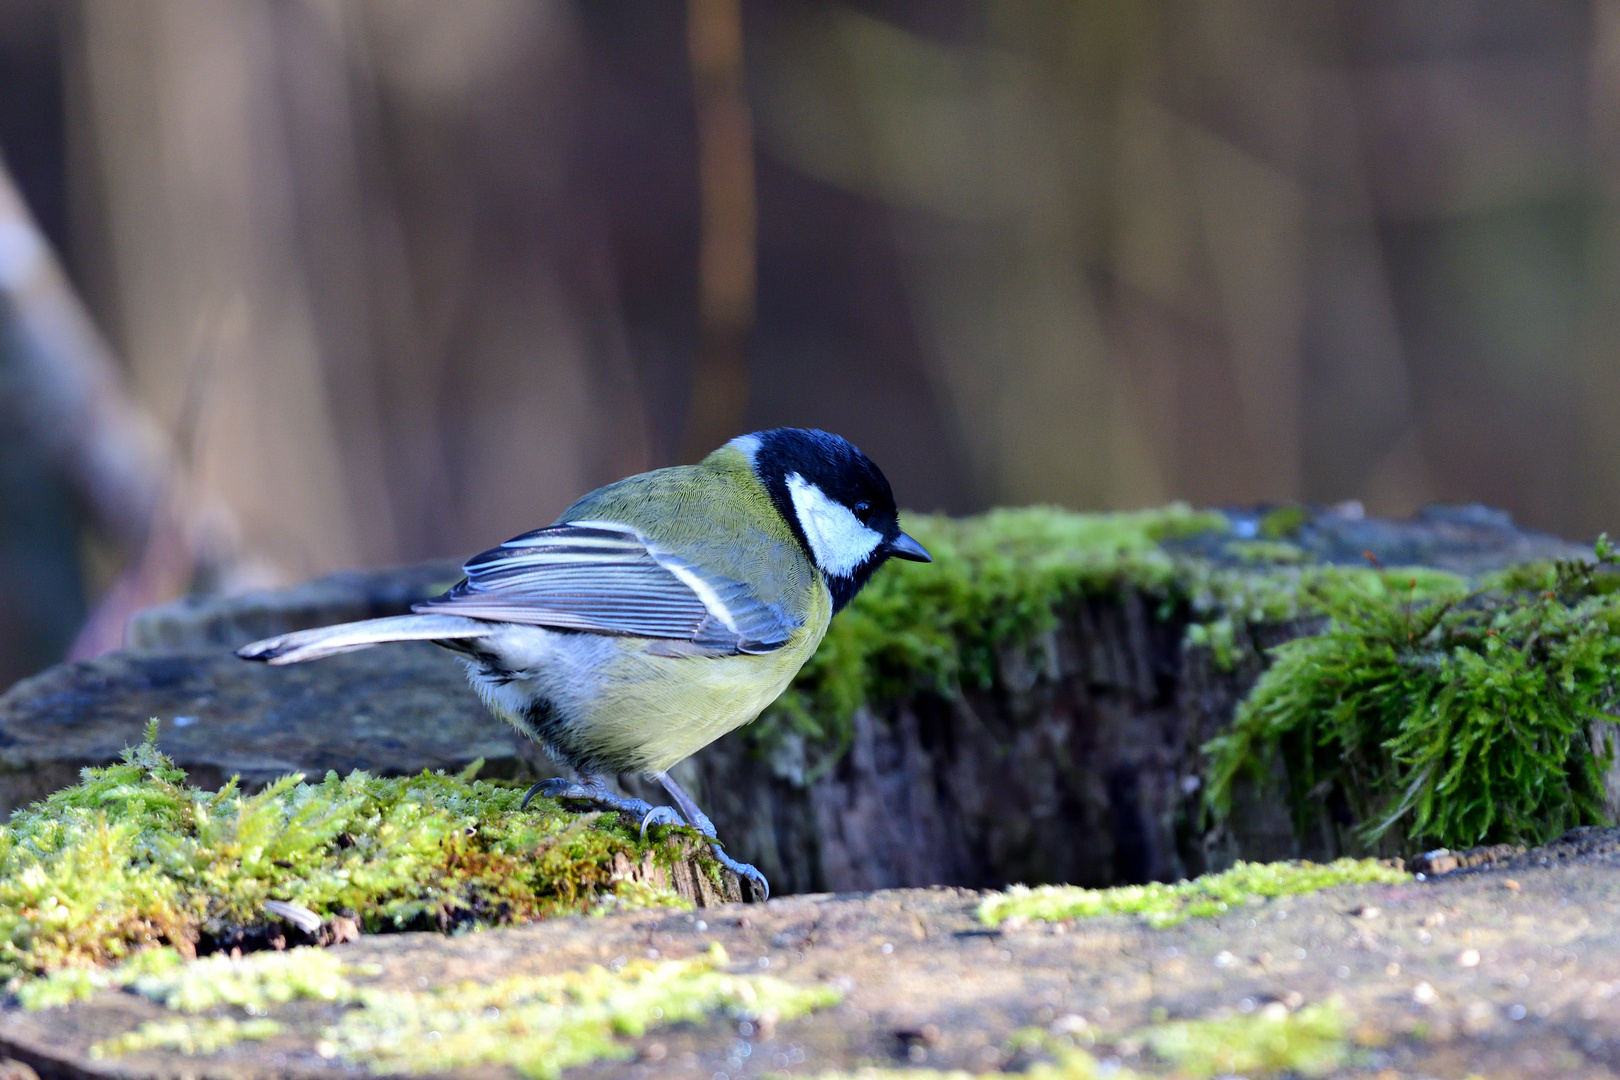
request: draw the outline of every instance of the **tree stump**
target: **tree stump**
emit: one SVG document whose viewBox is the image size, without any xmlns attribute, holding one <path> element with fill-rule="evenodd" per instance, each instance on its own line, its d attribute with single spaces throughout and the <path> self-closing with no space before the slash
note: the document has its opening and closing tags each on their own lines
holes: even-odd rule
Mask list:
<svg viewBox="0 0 1620 1080">
<path fill-rule="evenodd" d="M 1189 639 L 1188 627 L 1209 615 L 1124 581 L 1114 590 L 1069 597 L 1040 641 L 1008 643 L 985 687 L 867 702 L 855 711 L 848 748 L 834 757 L 790 734 L 762 748 L 743 729 L 677 767 L 735 855 L 760 867 L 780 893 L 950 884 L 985 888 L 1019 881 L 1104 885 L 1192 876 L 1234 860 L 1333 855 L 1331 836 L 1299 836 L 1275 791 L 1241 791 L 1229 825 L 1211 830 L 1203 819 L 1199 747 L 1222 730 L 1265 666 L 1266 649 L 1320 626 L 1307 617 L 1269 621 L 1231 612 L 1231 641 L 1221 650 Z M 0 804 L 10 808 L 71 780 L 79 766 L 107 761 L 154 715 L 163 722 L 162 747 L 196 775 L 261 784 L 284 772 L 364 767 L 383 774 L 461 767 L 481 756 L 489 773 L 519 779 L 551 774 L 543 754 L 485 713 L 449 658 L 425 646 L 390 646 L 283 669 L 239 663 L 227 650 L 267 633 L 400 612 L 454 580 L 453 567 L 441 563 L 401 570 L 341 575 L 284 592 L 186 602 L 141 614 L 130 627 L 129 653 L 59 667 L 17 685 L 0 700 Z M 1471 576 L 1530 560 L 1576 557 L 1591 550 L 1517 529 L 1505 514 L 1477 507 L 1433 508 L 1408 521 L 1367 520 L 1352 509 L 1281 511 L 1296 558 L 1316 564 L 1421 566 Z M 1226 511 L 1223 532 L 1165 541 L 1173 561 L 1244 571 L 1232 542 L 1264 537 L 1280 512 Z M 634 777 L 623 785 L 657 801 Z"/>
</svg>

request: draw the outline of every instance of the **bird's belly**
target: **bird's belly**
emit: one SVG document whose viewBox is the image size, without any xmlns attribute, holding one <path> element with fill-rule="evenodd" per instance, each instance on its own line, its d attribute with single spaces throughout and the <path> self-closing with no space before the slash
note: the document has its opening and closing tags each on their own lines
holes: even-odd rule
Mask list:
<svg viewBox="0 0 1620 1080">
<path fill-rule="evenodd" d="M 574 769 L 595 773 L 636 772 L 661 773 L 729 731 L 749 722 L 778 697 L 820 643 L 827 621 L 818 618 L 782 647 L 767 654 L 717 657 L 662 655 L 645 639 L 609 637 L 513 626 L 506 635 L 480 643 L 487 655 L 467 659 L 468 679 L 491 710 Z"/>
<path fill-rule="evenodd" d="M 660 656 L 643 651 L 626 658 L 609 687 L 596 701 L 589 722 L 580 733 L 596 758 L 622 763 L 620 770 L 661 773 L 728 732 L 755 719 L 783 691 L 819 642 L 819 633 L 813 641 L 791 642 L 770 654 L 713 658 Z"/>
</svg>

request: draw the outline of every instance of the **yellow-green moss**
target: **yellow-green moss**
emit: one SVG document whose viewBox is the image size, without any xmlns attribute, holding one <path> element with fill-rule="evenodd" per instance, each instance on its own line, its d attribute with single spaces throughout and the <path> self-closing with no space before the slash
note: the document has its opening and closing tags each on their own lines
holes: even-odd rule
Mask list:
<svg viewBox="0 0 1620 1080">
<path fill-rule="evenodd" d="M 1339 1001 L 1333 1000 L 1290 1011 L 1280 1003 L 1273 1003 L 1247 1014 L 1159 1023 L 1105 1040 L 1121 1050 L 1128 1044 L 1147 1049 L 1155 1061 L 1171 1067 L 1171 1075 L 1182 1080 L 1204 1080 L 1220 1076 L 1272 1077 L 1284 1075 L 1310 1077 L 1325 1075 L 1347 1061 L 1351 1050 L 1347 1034 L 1352 1022 Z M 1027 1054 L 1042 1053 L 1051 1060 L 1036 1060 L 1022 1075 L 1037 1080 L 1091 1080 L 1109 1075 L 1117 1080 L 1138 1080 L 1147 1074 L 1120 1068 L 1102 1069 L 1090 1054 L 1042 1032 L 1032 1030 L 1014 1035 L 1010 1043 Z"/>
<path fill-rule="evenodd" d="M 1017 1071 L 1002 1071 L 972 1072 L 961 1070 L 867 1066 L 848 1071 L 831 1071 L 820 1073 L 816 1080 L 982 1080 L 995 1077 L 1019 1077 L 1025 1080 L 1146 1080 L 1141 1073 L 1111 1063 L 1107 1068 L 1083 1050 L 1052 1045 L 1054 1040 L 1032 1037 L 1028 1041 L 1035 1042 L 1048 1057 L 1034 1061 L 1025 1069 Z"/>
<path fill-rule="evenodd" d="M 155 746 L 155 725 L 144 744 L 126 751 L 122 764 L 84 771 L 84 781 L 18 813 L 0 829 L 0 977 L 27 977 L 64 968 L 101 966 L 164 943 L 190 955 L 200 946 L 260 943 L 274 922 L 262 905 L 270 899 L 295 902 L 322 917 L 346 914 L 368 931 L 462 927 L 520 922 L 555 914 L 589 911 L 621 899 L 627 906 L 680 905 L 676 895 L 615 878 L 616 855 L 638 864 L 649 849 L 658 862 L 678 858 L 681 829 L 658 830 L 647 844 L 618 815 L 575 815 L 544 799 L 520 811 L 521 790 L 440 773 L 385 780 L 359 772 L 310 784 L 293 775 L 252 796 L 243 796 L 233 782 L 217 793 L 198 790 Z"/>
<path fill-rule="evenodd" d="M 639 1036 L 651 1028 L 683 1023 L 700 1023 L 718 1015 L 734 1021 L 759 1019 L 788 1020 L 837 1003 L 841 996 L 831 988 L 796 986 L 768 976 L 731 974 L 720 969 L 729 961 L 718 945 L 707 955 L 686 961 L 633 961 L 614 972 L 598 967 L 552 976 L 507 978 L 488 984 L 467 983 L 423 992 L 363 990 L 363 1007 L 347 1012 L 328 1033 L 321 1052 L 382 1071 L 428 1072 L 488 1064 L 508 1065 L 526 1076 L 550 1079 L 566 1068 L 596 1060 L 629 1058 L 635 1052 L 622 1038 Z"/>
<path fill-rule="evenodd" d="M 264 951 L 236 957 L 221 953 L 189 961 L 174 948 L 162 947 L 140 952 L 113 968 L 64 968 L 24 983 L 18 988 L 19 1003 L 30 1010 L 57 1006 L 88 997 L 100 989 L 128 989 L 174 1011 L 197 1014 L 223 1006 L 239 1007 L 251 1015 L 261 1015 L 273 1005 L 299 999 L 344 1003 L 356 1000 L 349 974 L 375 974 L 376 968 L 355 968 L 324 949 L 302 947 L 283 951 Z"/>
<path fill-rule="evenodd" d="M 1269 540 L 1234 540 L 1226 545 L 1226 551 L 1239 561 L 1256 565 L 1301 563 L 1308 560 L 1308 554 L 1296 545 L 1287 541 Z"/>
<path fill-rule="evenodd" d="M 1335 1000 L 1289 1012 L 1278 1003 L 1248 1014 L 1216 1019 L 1178 1021 L 1145 1028 L 1139 1035 L 1155 1057 L 1174 1066 L 1176 1075 L 1201 1080 L 1217 1076 L 1270 1076 L 1285 1073 L 1309 1077 L 1323 1076 L 1343 1064 L 1351 1050 L 1346 1036 L 1350 1025 L 1347 1015 Z"/>
<path fill-rule="evenodd" d="M 1298 504 L 1289 504 L 1272 509 L 1263 515 L 1258 523 L 1258 533 L 1268 541 L 1284 541 L 1297 535 L 1303 526 L 1311 520 L 1311 512 L 1305 507 Z"/>
<path fill-rule="evenodd" d="M 524 1075 L 548 1080 L 564 1069 L 593 1061 L 628 1058 L 635 1052 L 627 1041 L 659 1026 L 705 1023 L 712 1019 L 783 1021 L 838 1003 L 841 995 L 827 987 L 799 987 L 765 975 L 726 972 L 727 955 L 716 945 L 704 956 L 678 961 L 634 961 L 612 971 L 600 967 L 548 976 L 514 976 L 490 982 L 401 990 L 355 984 L 348 976 L 358 974 L 321 949 L 306 948 L 234 958 L 222 956 L 187 962 L 170 950 L 162 961 L 137 958 L 101 976 L 101 985 L 138 992 L 183 1015 L 144 1023 L 135 1030 L 98 1042 L 93 1052 L 102 1057 L 158 1047 L 195 1055 L 214 1052 L 242 1039 L 265 1039 L 283 1029 L 269 1012 L 288 1000 L 305 999 L 353 1006 L 323 1032 L 316 1049 L 322 1056 L 381 1073 L 423 1073 L 486 1065 L 508 1065 Z M 196 1015 L 238 1009 L 246 1016 Z"/>
<path fill-rule="evenodd" d="M 1411 876 L 1391 865 L 1373 860 L 1341 859 L 1331 863 L 1287 862 L 1265 864 L 1240 862 L 1225 871 L 1188 881 L 1091 889 L 1068 886 L 1014 887 L 985 899 L 976 912 L 982 922 L 994 926 L 1014 918 L 1049 921 L 1106 915 L 1138 915 L 1156 928 L 1174 925 L 1190 917 L 1210 917 L 1252 900 L 1298 894 L 1346 884 L 1393 883 L 1407 880 Z"/>
<path fill-rule="evenodd" d="M 91 1058 L 114 1057 L 143 1050 L 172 1049 L 188 1055 L 214 1053 L 245 1040 L 264 1040 L 279 1034 L 283 1028 L 277 1021 L 261 1018 L 242 1020 L 227 1017 L 206 1019 L 177 1018 L 170 1020 L 144 1022 L 136 1030 L 93 1044 L 90 1049 Z"/>
<path fill-rule="evenodd" d="M 1278 752 L 1286 765 L 1295 816 L 1303 833 L 1326 808 L 1324 794 L 1348 810 L 1360 827 L 1346 838 L 1370 851 L 1402 852 L 1430 846 L 1464 847 L 1495 842 L 1541 843 L 1576 825 L 1605 823 L 1604 784 L 1617 734 L 1613 715 L 1620 698 L 1620 600 L 1611 547 L 1600 540 L 1596 561 L 1527 565 L 1496 575 L 1474 590 L 1427 591 L 1414 579 L 1405 590 L 1333 571 L 1307 586 L 1301 598 L 1331 617 L 1326 630 L 1274 649 L 1275 661 L 1240 707 L 1229 731 L 1209 743 L 1209 804 L 1218 816 L 1226 813 L 1234 780 L 1247 773 L 1260 775 Z"/>
<path fill-rule="evenodd" d="M 1246 1015 L 1161 1023 L 1108 1039 L 1120 1048 L 1129 1043 L 1150 1051 L 1154 1059 L 1173 1068 L 1172 1076 L 1186 1080 L 1204 1080 L 1219 1076 L 1274 1077 L 1284 1075 L 1310 1077 L 1324 1076 L 1346 1062 L 1351 1050 L 1347 1035 L 1351 1021 L 1338 1001 L 1334 1000 L 1290 1012 L 1278 1003 Z M 1109 1062 L 1106 1066 L 1066 1038 L 1057 1038 L 1038 1029 L 1025 1029 L 1008 1038 L 1008 1052 L 1031 1060 L 1026 1068 L 976 1073 L 960 1070 L 866 1067 L 853 1070 L 821 1073 L 817 1080 L 974 1080 L 985 1077 L 1021 1077 L 1031 1080 L 1143 1080 L 1150 1075 Z"/>
</svg>

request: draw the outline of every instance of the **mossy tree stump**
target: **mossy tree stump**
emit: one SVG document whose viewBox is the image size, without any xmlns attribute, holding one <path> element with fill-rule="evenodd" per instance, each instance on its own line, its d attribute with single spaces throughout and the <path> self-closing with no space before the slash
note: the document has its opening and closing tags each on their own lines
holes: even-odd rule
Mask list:
<svg viewBox="0 0 1620 1080">
<path fill-rule="evenodd" d="M 1276 783 L 1234 789 L 1234 813 L 1218 828 L 1205 819 L 1203 745 L 1225 730 L 1277 644 L 1323 629 L 1324 617 L 1302 599 L 1301 586 L 1339 566 L 1378 585 L 1443 591 L 1508 567 L 1591 554 L 1590 550 L 1516 529 L 1504 515 L 1479 508 L 1435 508 L 1405 523 L 1365 519 L 1351 508 L 1208 513 L 1175 507 L 1129 515 L 1078 515 L 1048 510 L 1004 511 L 967 521 L 909 518 L 906 526 L 936 553 L 935 565 L 888 567 L 834 624 L 822 649 L 777 708 L 679 767 L 736 855 L 761 867 L 779 893 L 939 884 L 994 886 L 1017 881 L 1099 885 L 1190 876 L 1243 859 L 1338 855 L 1345 832 L 1324 802 L 1325 825 L 1301 832 Z M 284 670 L 237 664 L 227 647 L 266 633 L 399 610 L 444 585 L 454 571 L 438 564 L 406 571 L 347 575 L 283 593 L 183 604 L 136 618 L 130 655 L 53 670 L 0 698 L 0 756 L 19 778 L 69 771 L 134 741 L 149 715 L 164 721 L 163 747 L 185 767 L 262 782 L 278 771 L 368 766 L 384 775 L 463 765 L 470 745 L 512 779 L 544 774 L 547 764 L 455 684 L 454 662 L 422 647 L 387 647 Z M 148 670 L 153 663 L 173 668 L 136 692 L 106 671 Z M 268 770 L 241 765 L 273 741 Z M 451 733 L 447 746 L 421 750 L 439 731 Z"/>
</svg>

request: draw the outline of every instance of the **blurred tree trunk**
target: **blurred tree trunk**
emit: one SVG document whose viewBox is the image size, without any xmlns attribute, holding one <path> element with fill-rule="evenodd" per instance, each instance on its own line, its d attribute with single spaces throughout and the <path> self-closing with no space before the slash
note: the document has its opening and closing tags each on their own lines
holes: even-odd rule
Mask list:
<svg viewBox="0 0 1620 1080">
<path fill-rule="evenodd" d="M 762 138 L 770 151 L 813 175 L 891 205 L 914 312 L 970 453 L 983 502 L 1050 500 L 1081 506 L 1132 506 L 1175 495 L 1209 503 L 1364 495 L 1385 511 L 1407 512 L 1429 496 L 1425 462 L 1413 435 L 1413 403 L 1368 196 L 1332 3 L 1097 2 L 1072 5 L 1004 4 L 984 8 L 982 19 L 933 19 L 899 4 L 872 16 L 829 5 L 803 5 L 771 21 L 760 64 Z"/>
<path fill-rule="evenodd" d="M 178 422 L 192 379 L 201 378 L 195 450 L 198 480 L 226 500 L 240 520 L 246 546 L 268 561 L 259 572 L 266 578 L 293 577 L 356 562 L 359 552 L 310 305 L 309 282 L 300 265 L 293 228 L 292 164 L 283 138 L 287 120 L 275 87 L 277 54 L 272 9 L 263 3 L 216 5 L 163 2 L 135 5 L 91 0 L 83 10 L 84 69 L 115 271 L 117 326 L 137 392 L 169 426 Z"/>
<path fill-rule="evenodd" d="M 1336 5 L 1343 66 L 1351 93 L 1362 172 L 1395 318 L 1411 375 L 1414 424 L 1423 457 L 1451 492 L 1507 508 L 1535 523 L 1556 527 L 1584 518 L 1590 494 L 1576 486 L 1582 412 L 1579 359 L 1593 191 L 1590 160 L 1593 6 L 1585 0 L 1558 0 L 1485 9 L 1457 0 L 1430 6 L 1341 3 Z"/>
<path fill-rule="evenodd" d="M 1590 232 L 1584 257 L 1583 331 L 1579 349 L 1578 394 L 1578 455 L 1573 484 L 1578 494 L 1571 527 L 1586 535 L 1606 530 L 1613 536 L 1620 521 L 1620 361 L 1620 0 L 1594 0 L 1592 7 L 1589 110 L 1594 190 Z"/>
<path fill-rule="evenodd" d="M 567 4 L 484 0 L 449 8 L 352 2 L 210 5 L 168 0 L 140 5 L 88 0 L 82 5 L 82 70 L 95 147 L 87 170 L 108 226 L 114 320 L 140 394 L 169 421 L 178 415 L 191 369 L 207 371 L 198 417 L 196 473 L 238 513 L 246 547 L 263 556 L 258 578 L 296 579 L 339 567 L 472 549 L 546 520 L 584 488 L 647 465 L 645 425 L 622 331 L 603 222 L 578 152 L 579 39 Z"/>
<path fill-rule="evenodd" d="M 756 208 L 751 122 L 744 84 L 743 32 L 741 0 L 687 0 L 687 38 L 697 122 L 701 233 L 698 270 L 699 345 L 690 382 L 683 459 L 695 461 L 740 431 L 748 399 L 748 343 L 754 320 Z"/>
<path fill-rule="evenodd" d="M 213 573 L 228 566 L 234 553 L 227 536 L 229 516 L 206 504 L 169 436 L 129 394 L 119 365 L 97 330 L 6 171 L 0 167 L 0 353 L 1 408 L 5 423 L 22 433 L 41 456 L 47 473 L 65 477 L 88 510 L 91 523 L 120 549 L 128 563 L 79 632 L 68 656 L 75 659 L 99 655 L 121 645 L 124 622 L 136 611 L 186 591 L 199 569 Z"/>
</svg>

